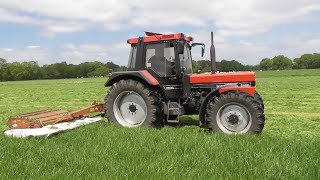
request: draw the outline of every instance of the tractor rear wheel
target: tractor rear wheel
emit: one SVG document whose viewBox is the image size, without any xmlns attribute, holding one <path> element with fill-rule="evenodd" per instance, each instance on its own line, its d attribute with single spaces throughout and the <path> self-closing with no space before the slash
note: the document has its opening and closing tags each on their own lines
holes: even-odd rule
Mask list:
<svg viewBox="0 0 320 180">
<path fill-rule="evenodd" d="M 108 120 L 112 122 L 115 122 L 125 127 L 137 127 L 141 126 L 156 127 L 160 127 L 163 125 L 163 121 L 162 116 L 160 111 L 160 107 L 159 98 L 150 91 L 146 86 L 139 82 L 134 80 L 120 80 L 111 87 L 105 99 L 105 115 Z"/>
<path fill-rule="evenodd" d="M 219 95 L 221 96 L 215 97 L 210 105 L 208 110 L 208 114 L 207 118 L 209 131 L 218 132 L 222 132 L 228 134 L 236 134 L 253 133 L 260 134 L 263 128 L 265 120 L 262 107 L 252 96 L 246 93 L 238 91 L 234 91 Z"/>
</svg>

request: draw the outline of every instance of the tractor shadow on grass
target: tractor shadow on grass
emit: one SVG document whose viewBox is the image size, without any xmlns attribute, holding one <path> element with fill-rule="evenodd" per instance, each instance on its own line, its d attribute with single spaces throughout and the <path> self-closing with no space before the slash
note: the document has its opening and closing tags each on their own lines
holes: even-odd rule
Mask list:
<svg viewBox="0 0 320 180">
<path fill-rule="evenodd" d="M 187 126 L 199 126 L 199 121 L 196 119 L 189 116 L 183 116 L 179 117 L 179 122 L 167 122 L 165 125 L 167 126 L 179 128 Z M 176 121 L 178 119 L 177 117 Z"/>
</svg>

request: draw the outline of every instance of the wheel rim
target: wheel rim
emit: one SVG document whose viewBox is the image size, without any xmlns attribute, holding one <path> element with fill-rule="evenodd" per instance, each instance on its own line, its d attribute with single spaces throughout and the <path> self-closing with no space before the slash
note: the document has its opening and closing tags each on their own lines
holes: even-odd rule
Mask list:
<svg viewBox="0 0 320 180">
<path fill-rule="evenodd" d="M 230 103 L 221 107 L 218 112 L 216 117 L 217 123 L 219 127 L 224 133 L 231 134 L 237 134 L 246 133 L 250 128 L 252 123 L 252 119 L 248 109 L 244 106 L 240 104 L 236 103 Z"/>
<path fill-rule="evenodd" d="M 113 109 L 113 110 L 115 117 L 119 123 L 123 126 L 128 127 L 137 127 L 139 126 L 145 121 L 147 113 L 147 107 L 145 102 L 143 98 L 137 93 L 133 91 L 124 91 L 117 96 L 114 102 Z"/>
</svg>

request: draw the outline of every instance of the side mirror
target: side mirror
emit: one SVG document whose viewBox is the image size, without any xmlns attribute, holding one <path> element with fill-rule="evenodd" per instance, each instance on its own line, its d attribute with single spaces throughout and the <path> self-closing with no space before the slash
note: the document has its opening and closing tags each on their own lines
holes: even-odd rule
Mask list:
<svg viewBox="0 0 320 180">
<path fill-rule="evenodd" d="M 183 54 L 184 50 L 184 42 L 178 41 L 177 46 L 177 53 L 179 54 Z"/>
<path fill-rule="evenodd" d="M 203 57 L 205 50 L 205 44 L 203 43 L 192 43 L 191 46 L 192 47 L 201 45 L 199 46 L 203 46 L 201 48 L 201 57 Z"/>
<path fill-rule="evenodd" d="M 205 51 L 204 47 L 202 47 L 201 52 L 201 57 L 205 56 L 204 55 L 204 51 Z"/>
</svg>

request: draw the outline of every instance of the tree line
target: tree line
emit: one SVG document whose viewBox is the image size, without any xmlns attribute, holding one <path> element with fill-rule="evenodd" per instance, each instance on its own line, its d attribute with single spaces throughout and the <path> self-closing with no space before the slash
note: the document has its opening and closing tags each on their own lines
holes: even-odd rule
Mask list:
<svg viewBox="0 0 320 180">
<path fill-rule="evenodd" d="M 315 69 L 320 68 L 320 53 L 315 53 L 311 54 L 305 54 L 298 58 L 296 58 L 292 60 L 289 58 L 285 56 L 281 55 L 276 56 L 272 58 L 263 58 L 258 65 L 244 65 L 241 63 L 235 60 L 227 61 L 229 60 L 223 60 L 219 62 L 217 62 L 217 71 L 224 72 L 237 71 L 241 71 L 264 70 L 274 70 L 297 69 Z M 209 60 L 200 60 L 198 61 L 194 61 L 192 62 L 193 66 L 193 69 L 195 73 L 199 72 L 201 73 L 206 72 L 210 72 L 211 70 L 211 64 Z"/>
<path fill-rule="evenodd" d="M 247 71 L 256 70 L 257 68 L 257 66 L 249 65 L 244 65 L 241 63 L 235 60 L 221 60 L 221 61 L 216 63 L 217 69 L 217 71 L 221 72 L 240 71 Z M 211 61 L 209 60 L 202 60 L 194 61 L 193 59 L 192 64 L 194 73 L 199 73 L 210 72 L 211 70 Z"/>
<path fill-rule="evenodd" d="M 76 65 L 63 62 L 47 65 L 39 66 L 36 61 L 18 62 L 9 63 L 4 59 L 0 58 L 0 81 L 32 80 L 39 79 L 60 79 L 67 78 L 88 77 L 107 76 L 112 71 L 125 71 L 127 67 L 118 65 L 112 62 L 103 63 L 98 61 L 92 62 L 86 62 Z M 272 58 L 263 58 L 258 65 L 245 65 L 235 60 L 222 60 L 217 63 L 217 70 L 221 72 L 259 70 L 273 70 L 296 69 L 311 69 L 320 68 L 320 53 L 316 53 L 312 54 L 305 54 L 298 58 L 292 60 L 289 58 L 282 55 L 276 56 Z M 211 62 L 208 60 L 199 60 L 197 61 L 192 61 L 193 69 L 194 73 L 211 72 Z"/>
<path fill-rule="evenodd" d="M 304 54 L 300 57 L 292 60 L 282 55 L 276 56 L 271 59 L 269 58 L 263 58 L 258 66 L 258 69 L 265 70 L 274 70 L 293 69 L 315 69 L 320 68 L 320 54 L 318 53 L 315 53 L 311 54 Z"/>
<path fill-rule="evenodd" d="M 20 62 L 7 63 L 5 59 L 0 58 L 0 81 L 8 81 L 25 80 L 48 79 L 59 79 L 70 78 L 91 77 L 106 76 L 112 71 L 122 71 L 126 70 L 126 66 L 120 66 L 112 62 L 102 63 L 97 61 L 93 62 L 85 62 L 78 65 L 70 64 L 65 63 L 67 62 L 62 62 L 53 64 L 40 66 L 36 61 Z"/>
</svg>

